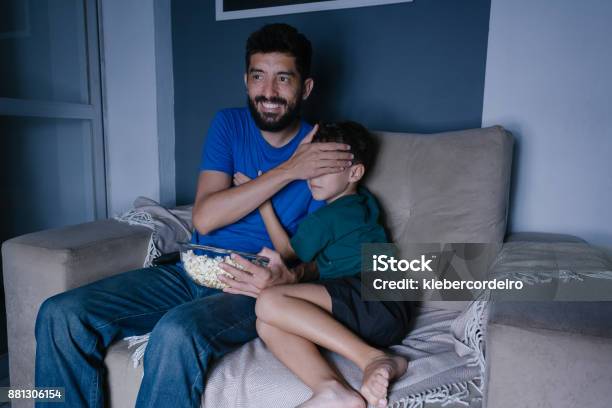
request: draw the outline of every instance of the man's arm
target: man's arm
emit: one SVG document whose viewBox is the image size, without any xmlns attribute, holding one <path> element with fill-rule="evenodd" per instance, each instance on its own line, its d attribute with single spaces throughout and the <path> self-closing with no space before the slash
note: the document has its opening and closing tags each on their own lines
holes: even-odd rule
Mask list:
<svg viewBox="0 0 612 408">
<path fill-rule="evenodd" d="M 205 170 L 200 173 L 192 217 L 194 227 L 202 234 L 206 234 L 214 230 L 237 221 L 252 211 L 293 180 L 291 173 L 278 168 L 271 170 L 257 179 L 243 185 L 231 188 L 231 176 L 223 172 Z"/>
<path fill-rule="evenodd" d="M 291 261 L 297 258 L 295 252 L 291 246 L 289 237 L 279 220 L 274 210 L 271 200 L 267 200 L 259 207 L 259 211 L 272 242 L 275 250 L 279 253 L 285 262 Z M 233 178 L 234 185 L 239 186 L 251 181 L 249 177 L 238 171 Z M 257 176 L 261 176 L 261 171 Z"/>
<path fill-rule="evenodd" d="M 200 173 L 192 216 L 194 226 L 200 233 L 205 234 L 232 223 L 244 217 L 292 181 L 316 177 L 320 175 L 339 172 L 351 164 L 352 154 L 346 151 L 350 146 L 338 143 L 310 143 L 318 128 L 316 125 L 311 132 L 306 136 L 296 151 L 288 161 L 246 184 L 231 188 L 231 176 L 221 171 L 204 170 Z"/>
</svg>

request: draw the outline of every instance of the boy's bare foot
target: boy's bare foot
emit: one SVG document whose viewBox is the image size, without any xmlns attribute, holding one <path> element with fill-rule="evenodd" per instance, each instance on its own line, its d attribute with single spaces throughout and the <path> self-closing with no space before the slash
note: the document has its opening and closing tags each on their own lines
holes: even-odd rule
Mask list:
<svg viewBox="0 0 612 408">
<path fill-rule="evenodd" d="M 404 357 L 385 354 L 374 358 L 368 363 L 364 371 L 362 385 L 360 389 L 361 395 L 373 406 L 377 408 L 384 408 L 388 405 L 387 397 L 387 393 L 390 382 L 402 376 L 407 369 L 408 362 Z"/>
<path fill-rule="evenodd" d="M 337 381 L 333 380 L 325 383 L 315 390 L 311 398 L 302 404 L 297 407 L 299 408 L 366 408 L 366 404 L 360 394 Z"/>
</svg>

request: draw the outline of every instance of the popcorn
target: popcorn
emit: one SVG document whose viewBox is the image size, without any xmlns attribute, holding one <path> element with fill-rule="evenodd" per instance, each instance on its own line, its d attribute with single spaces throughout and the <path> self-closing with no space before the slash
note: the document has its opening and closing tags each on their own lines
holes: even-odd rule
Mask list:
<svg viewBox="0 0 612 408">
<path fill-rule="evenodd" d="M 206 255 L 196 255 L 192 249 L 181 253 L 184 268 L 193 280 L 197 283 L 204 286 L 220 289 L 222 289 L 228 286 L 219 280 L 217 275 L 224 275 L 233 279 L 231 275 L 219 267 L 219 263 L 223 262 L 233 266 L 238 269 L 245 270 L 242 266 L 234 261 L 229 256 L 221 257 L 223 256 L 210 257 Z"/>
</svg>

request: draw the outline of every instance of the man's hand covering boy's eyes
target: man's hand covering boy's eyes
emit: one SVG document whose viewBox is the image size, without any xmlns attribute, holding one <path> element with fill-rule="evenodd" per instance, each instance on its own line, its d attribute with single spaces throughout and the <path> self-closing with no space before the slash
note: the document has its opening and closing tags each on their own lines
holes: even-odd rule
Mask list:
<svg viewBox="0 0 612 408">
<path fill-rule="evenodd" d="M 351 146 L 341 143 L 326 142 L 324 143 L 311 143 L 314 136 L 318 130 L 318 125 L 315 125 L 311 131 L 302 141 L 299 146 L 289 160 L 278 167 L 288 171 L 292 179 L 311 179 L 326 174 L 335 173 L 339 173 L 352 164 L 353 155 L 349 152 Z"/>
</svg>

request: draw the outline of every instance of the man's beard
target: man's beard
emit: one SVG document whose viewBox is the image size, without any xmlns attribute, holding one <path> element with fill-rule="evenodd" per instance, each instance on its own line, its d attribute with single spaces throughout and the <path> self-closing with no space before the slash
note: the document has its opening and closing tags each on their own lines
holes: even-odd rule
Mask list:
<svg viewBox="0 0 612 408">
<path fill-rule="evenodd" d="M 247 101 L 250 112 L 258 128 L 263 131 L 274 132 L 278 132 L 283 130 L 288 127 L 298 119 L 300 114 L 302 98 L 298 96 L 295 105 L 289 105 L 287 101 L 280 97 L 273 97 L 269 99 L 261 95 L 254 98 L 253 101 L 247 94 Z M 257 110 L 257 104 L 263 102 L 274 103 L 286 106 L 286 112 L 276 120 L 272 119 L 272 116 L 268 117 Z M 300 91 L 298 95 L 302 95 Z"/>
</svg>

